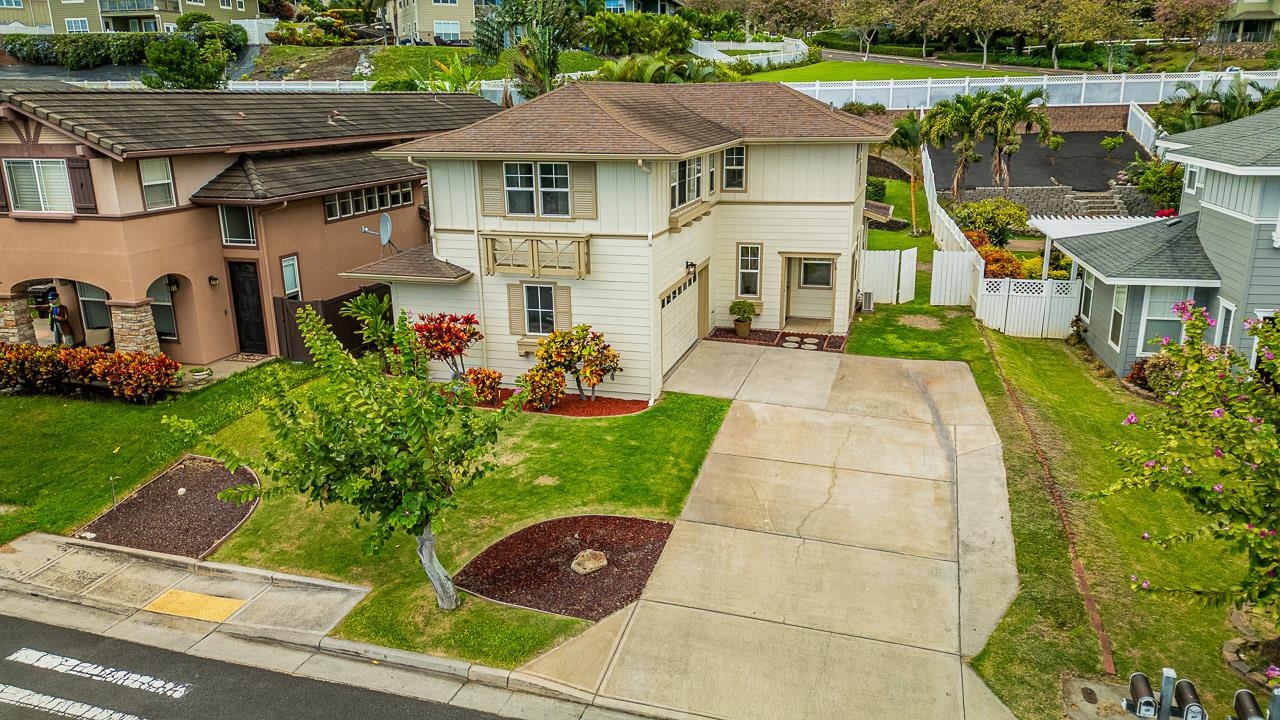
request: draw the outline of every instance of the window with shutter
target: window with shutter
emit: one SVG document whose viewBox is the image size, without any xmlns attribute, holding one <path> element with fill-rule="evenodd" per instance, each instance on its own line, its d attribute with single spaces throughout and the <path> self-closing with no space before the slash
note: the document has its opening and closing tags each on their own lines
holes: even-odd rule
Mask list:
<svg viewBox="0 0 1280 720">
<path fill-rule="evenodd" d="M 68 182 L 74 211 L 80 214 L 96 214 L 97 210 L 92 178 L 89 162 L 86 158 L 69 158 L 65 161 Z"/>
<path fill-rule="evenodd" d="M 27 212 L 70 213 L 74 209 L 66 162 L 61 160 L 4 160 L 4 169 L 13 210 Z"/>
<path fill-rule="evenodd" d="M 481 214 L 485 216 L 505 216 L 504 182 L 502 164 L 498 162 L 479 162 L 479 167 L 481 190 Z"/>
<path fill-rule="evenodd" d="M 596 167 L 595 163 L 572 163 L 570 167 L 570 183 L 572 199 L 572 214 L 575 219 L 593 219 L 597 217 Z"/>
</svg>

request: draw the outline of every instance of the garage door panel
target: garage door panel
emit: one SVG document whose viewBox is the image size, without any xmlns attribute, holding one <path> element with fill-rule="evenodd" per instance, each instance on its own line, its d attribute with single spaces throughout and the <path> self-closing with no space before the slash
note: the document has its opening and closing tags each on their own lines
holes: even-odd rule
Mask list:
<svg viewBox="0 0 1280 720">
<path fill-rule="evenodd" d="M 696 276 L 686 281 L 659 300 L 661 325 L 662 367 L 663 373 L 667 372 L 698 339 L 698 292 Z"/>
</svg>

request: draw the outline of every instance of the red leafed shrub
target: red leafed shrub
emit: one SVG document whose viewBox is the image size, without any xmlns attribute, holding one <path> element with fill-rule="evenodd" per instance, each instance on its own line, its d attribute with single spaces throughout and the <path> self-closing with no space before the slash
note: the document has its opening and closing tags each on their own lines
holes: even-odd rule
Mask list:
<svg viewBox="0 0 1280 720">
<path fill-rule="evenodd" d="M 565 393 L 566 383 L 564 372 L 539 363 L 517 379 L 516 383 L 521 393 L 524 397 L 524 402 L 531 404 L 544 411 L 548 411 L 558 403 Z"/>
<path fill-rule="evenodd" d="M 130 399 L 149 398 L 170 385 L 180 367 L 179 363 L 162 354 L 153 355 L 143 352 L 116 353 L 105 354 L 94 363 L 93 370 L 98 379 L 106 383 L 114 396 Z"/>
<path fill-rule="evenodd" d="M 107 350 L 99 346 L 94 347 L 64 347 L 59 352 L 61 360 L 65 367 L 67 381 L 74 383 L 87 383 L 95 380 L 94 365 L 107 354 Z"/>
<path fill-rule="evenodd" d="M 1024 277 L 1024 268 L 1019 258 L 1011 252 L 1007 250 L 988 245 L 977 249 L 985 264 L 985 278 L 1005 278 L 1020 279 Z"/>
<path fill-rule="evenodd" d="M 427 349 L 432 360 L 444 361 L 456 377 L 463 377 L 465 369 L 464 353 L 484 337 L 479 329 L 476 315 L 472 314 L 460 315 L 448 313 L 420 314 L 418 322 L 413 325 L 413 329 L 417 335 L 419 340 Z"/>
<path fill-rule="evenodd" d="M 967 230 L 962 232 L 966 238 L 975 249 L 981 249 L 982 247 L 991 245 L 991 241 L 989 236 L 985 231 L 979 230 Z"/>
<path fill-rule="evenodd" d="M 1146 363 L 1146 359 L 1138 358 L 1131 366 L 1129 373 L 1125 376 L 1125 380 L 1142 389 L 1150 391 L 1151 390 L 1145 367 Z"/>
<path fill-rule="evenodd" d="M 495 369 L 478 367 L 480 368 L 470 368 L 465 371 L 466 382 L 473 388 L 478 400 L 485 403 L 493 403 L 498 397 L 498 390 L 503 376 L 501 372 Z"/>
<path fill-rule="evenodd" d="M 607 375 L 610 379 L 623 370 L 620 366 L 620 355 L 609 343 L 605 342 L 603 333 L 592 330 L 589 325 L 581 324 L 568 331 L 555 331 L 540 341 L 535 356 L 540 365 L 574 376 L 580 398 L 586 399 L 585 387 L 590 390 L 591 400 L 595 400 L 595 389 Z"/>
<path fill-rule="evenodd" d="M 56 391 L 66 379 L 66 368 L 61 359 L 58 347 L 47 347 L 24 344 L 4 345 L 0 355 L 0 385 L 21 387 L 42 392 Z"/>
</svg>

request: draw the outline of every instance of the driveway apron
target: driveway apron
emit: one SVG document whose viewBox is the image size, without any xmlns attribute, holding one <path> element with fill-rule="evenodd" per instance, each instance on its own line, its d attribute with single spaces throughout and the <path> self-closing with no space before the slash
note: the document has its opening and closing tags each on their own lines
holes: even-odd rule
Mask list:
<svg viewBox="0 0 1280 720">
<path fill-rule="evenodd" d="M 831 717 L 936 717 L 1010 720 L 1011 715 L 963 661 L 980 650 L 1018 590 L 1000 441 L 967 365 L 957 363 L 885 359 L 703 341 L 666 382 L 666 389 L 735 399 L 641 600 L 518 670 L 513 678 L 606 706 L 678 717 L 773 719 Z"/>
</svg>

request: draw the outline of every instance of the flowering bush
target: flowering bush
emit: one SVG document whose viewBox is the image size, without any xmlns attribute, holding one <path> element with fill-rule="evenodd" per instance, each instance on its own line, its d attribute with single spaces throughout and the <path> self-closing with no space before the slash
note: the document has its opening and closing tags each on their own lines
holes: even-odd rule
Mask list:
<svg viewBox="0 0 1280 720">
<path fill-rule="evenodd" d="M 106 383 L 114 396 L 130 399 L 149 398 L 170 385 L 181 366 L 175 361 L 162 354 L 153 355 L 144 352 L 105 353 L 93 364 L 93 371 L 96 377 Z"/>
<path fill-rule="evenodd" d="M 43 347 L 33 345 L 0 343 L 0 387 L 16 387 L 39 392 L 57 392 L 69 385 L 80 385 L 98 381 L 105 383 L 114 396 L 130 399 L 143 399 L 152 397 L 160 390 L 170 385 L 181 365 L 163 354 L 151 355 L 143 352 L 113 353 L 100 348 Z"/>
<path fill-rule="evenodd" d="M 1118 450 L 1127 478 L 1095 495 L 1101 497 L 1132 489 L 1167 489 L 1180 495 L 1205 518 L 1201 527 L 1154 541 L 1163 546 L 1212 538 L 1227 544 L 1248 560 L 1246 577 L 1227 587 L 1161 587 L 1157 582 L 1133 587 L 1182 595 L 1212 605 L 1252 603 L 1254 607 L 1280 617 L 1280 535 L 1280 504 L 1273 501 L 1280 492 L 1280 397 L 1266 379 L 1280 371 L 1273 349 L 1280 346 L 1280 327 L 1273 321 L 1247 320 L 1244 325 L 1257 342 L 1258 366 L 1250 367 L 1249 358 L 1228 348 L 1214 346 L 1202 341 L 1215 320 L 1189 300 L 1176 303 L 1173 308 L 1185 326 L 1185 342 L 1168 342 L 1162 351 L 1176 364 L 1176 386 L 1165 395 L 1169 405 L 1144 417 L 1132 412 L 1121 422 L 1146 428 L 1148 437 L 1120 446 Z"/>
<path fill-rule="evenodd" d="M 1163 208 L 1155 211 L 1154 216 L 1158 218 L 1170 218 L 1175 216 L 1178 214 L 1176 208 Z"/>
<path fill-rule="evenodd" d="M 531 404 L 544 411 L 548 411 L 558 403 L 565 393 L 566 383 L 565 376 L 563 372 L 540 363 L 519 377 L 516 382 L 525 403 Z"/>
<path fill-rule="evenodd" d="M 967 230 L 962 232 L 965 237 L 975 249 L 979 249 L 985 246 L 991 245 L 991 241 L 989 235 L 985 232 L 981 230 Z"/>
<path fill-rule="evenodd" d="M 1010 251 L 991 245 L 978 248 L 978 252 L 986 264 L 984 276 L 988 278 L 1006 278 L 1019 279 L 1025 277 L 1022 261 Z"/>
<path fill-rule="evenodd" d="M 1161 352 L 1146 359 L 1144 369 L 1148 389 L 1162 398 L 1174 391 L 1180 382 L 1181 372 L 1177 361 L 1169 353 Z"/>
<path fill-rule="evenodd" d="M 465 370 L 465 377 L 467 382 L 473 389 L 478 400 L 485 403 L 491 403 L 497 400 L 499 387 L 503 376 L 500 371 L 489 368 L 476 367 Z"/>
<path fill-rule="evenodd" d="M 570 331 L 555 331 L 540 341 L 535 356 L 539 365 L 564 373 L 570 374 L 574 377 L 580 399 L 588 399 L 584 387 L 590 390 L 590 399 L 595 400 L 595 389 L 607 376 L 611 379 L 621 370 L 619 353 L 604 340 L 604 333 L 593 331 L 589 325 L 579 324 Z"/>
<path fill-rule="evenodd" d="M 444 362 L 451 370 L 455 379 L 463 377 L 466 371 L 464 353 L 484 337 L 479 329 L 476 315 L 472 314 L 461 315 L 445 313 L 429 314 L 420 314 L 418 322 L 412 326 L 419 340 L 427 349 L 430 359 Z"/>
</svg>

